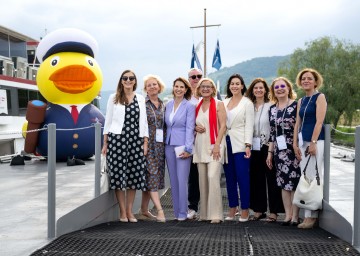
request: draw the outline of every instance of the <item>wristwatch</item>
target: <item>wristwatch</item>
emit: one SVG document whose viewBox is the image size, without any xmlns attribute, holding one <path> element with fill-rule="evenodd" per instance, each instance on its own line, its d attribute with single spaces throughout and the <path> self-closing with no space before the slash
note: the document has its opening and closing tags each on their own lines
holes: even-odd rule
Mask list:
<svg viewBox="0 0 360 256">
<path fill-rule="evenodd" d="M 312 140 L 312 143 L 317 144 L 317 140 Z"/>
</svg>

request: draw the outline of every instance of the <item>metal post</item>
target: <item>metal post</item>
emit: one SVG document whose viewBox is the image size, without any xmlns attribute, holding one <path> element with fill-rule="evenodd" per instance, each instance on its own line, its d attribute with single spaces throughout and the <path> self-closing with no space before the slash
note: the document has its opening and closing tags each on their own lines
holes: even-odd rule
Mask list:
<svg viewBox="0 0 360 256">
<path fill-rule="evenodd" d="M 206 7 L 204 10 L 204 72 L 203 70 L 204 77 L 207 77 L 207 72 L 206 57 L 206 50 L 207 46 L 206 37 L 206 29 L 207 25 L 206 24 Z"/>
<path fill-rule="evenodd" d="M 48 238 L 55 238 L 55 227 L 56 219 L 55 221 L 56 205 L 56 124 L 48 124 L 48 154 L 47 158 L 48 172 Z"/>
<path fill-rule="evenodd" d="M 360 144 L 360 126 L 356 126 L 355 143 L 355 167 L 354 188 L 354 211 L 353 240 L 353 246 L 357 248 L 358 251 L 360 248 L 360 221 L 359 217 L 360 211 L 360 202 L 359 204 L 360 196 Z"/>
<path fill-rule="evenodd" d="M 101 168 L 100 164 L 101 160 L 101 122 L 100 124 L 99 122 L 95 124 L 95 197 L 99 196 L 100 194 L 100 174 Z"/>
<path fill-rule="evenodd" d="M 325 201 L 329 202 L 329 192 L 330 174 L 330 150 L 331 132 L 331 128 L 330 124 L 325 124 L 325 132 L 324 151 L 324 166 L 323 185 L 323 196 Z"/>
</svg>

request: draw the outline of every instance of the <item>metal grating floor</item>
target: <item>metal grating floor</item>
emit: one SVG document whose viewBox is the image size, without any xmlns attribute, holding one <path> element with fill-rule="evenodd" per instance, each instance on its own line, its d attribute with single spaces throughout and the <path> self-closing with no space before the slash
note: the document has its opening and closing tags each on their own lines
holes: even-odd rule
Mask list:
<svg viewBox="0 0 360 256">
<path fill-rule="evenodd" d="M 327 232 L 319 228 L 308 230 L 300 230 L 295 227 L 285 227 L 275 223 L 268 223 L 264 221 L 250 221 L 245 223 L 233 222 L 224 222 L 220 224 L 211 224 L 194 220 L 189 220 L 182 222 L 171 220 L 172 216 L 171 194 L 170 189 L 161 199 L 168 220 L 165 224 L 141 220 L 137 223 L 131 223 L 111 222 L 61 236 L 42 248 L 34 252 L 32 256 L 49 255 L 117 255 L 144 256 L 159 255 L 167 256 L 180 255 L 212 255 L 217 256 L 224 255 L 272 255 L 276 256 L 307 255 L 325 256 L 336 255 L 360 255 L 352 246 Z M 224 197 L 224 205 L 227 206 L 227 202 Z M 223 211 L 228 211 L 226 206 Z"/>
</svg>

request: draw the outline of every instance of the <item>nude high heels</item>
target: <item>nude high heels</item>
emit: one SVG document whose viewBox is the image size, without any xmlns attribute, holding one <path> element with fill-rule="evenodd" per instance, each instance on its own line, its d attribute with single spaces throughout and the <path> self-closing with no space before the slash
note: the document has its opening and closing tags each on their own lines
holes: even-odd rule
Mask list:
<svg viewBox="0 0 360 256">
<path fill-rule="evenodd" d="M 165 223 L 166 222 L 166 218 L 164 217 L 160 217 L 156 216 L 156 221 L 158 222 Z M 162 211 L 163 213 L 163 209 L 161 209 L 157 210 L 158 213 Z"/>
</svg>

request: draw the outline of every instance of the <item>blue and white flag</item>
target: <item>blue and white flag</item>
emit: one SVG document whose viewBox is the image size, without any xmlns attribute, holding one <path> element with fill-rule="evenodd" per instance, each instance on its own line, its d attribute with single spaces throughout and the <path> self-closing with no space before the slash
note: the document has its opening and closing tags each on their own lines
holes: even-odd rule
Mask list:
<svg viewBox="0 0 360 256">
<path fill-rule="evenodd" d="M 217 40 L 217 44 L 214 54 L 213 58 L 212 67 L 218 70 L 221 68 L 222 64 L 221 60 L 220 51 L 219 40 Z"/>
<path fill-rule="evenodd" d="M 190 68 L 194 68 L 195 67 L 195 63 L 196 61 L 197 68 L 201 70 L 202 70 L 202 69 L 199 59 L 195 50 L 194 44 L 193 43 L 192 56 L 191 60 L 191 64 Z"/>
</svg>

